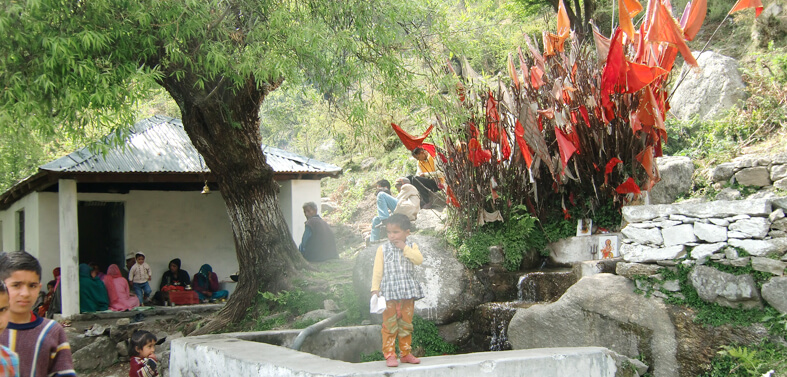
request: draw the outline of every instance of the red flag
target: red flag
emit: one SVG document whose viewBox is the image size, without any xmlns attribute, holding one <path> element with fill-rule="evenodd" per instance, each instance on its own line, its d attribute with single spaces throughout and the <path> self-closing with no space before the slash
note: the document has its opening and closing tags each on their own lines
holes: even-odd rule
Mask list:
<svg viewBox="0 0 787 377">
<path fill-rule="evenodd" d="M 391 123 L 392 128 L 393 128 L 397 135 L 408 150 L 412 150 L 417 147 L 421 146 L 423 144 L 423 140 L 428 136 L 434 127 L 434 125 L 430 125 L 430 127 L 421 135 L 416 137 L 411 135 L 405 131 L 399 126 L 394 123 Z"/>
<path fill-rule="evenodd" d="M 631 93 L 635 93 L 658 78 L 668 73 L 669 72 L 659 67 L 653 67 L 641 64 L 633 63 L 627 61 L 626 84 L 627 88 L 626 92 Z"/>
<path fill-rule="evenodd" d="M 730 10 L 729 14 L 745 9 L 751 8 L 755 8 L 755 17 L 759 17 L 763 10 L 763 6 L 761 0 L 738 0 L 731 10 Z"/>
<path fill-rule="evenodd" d="M 487 150 L 484 150 L 478 140 L 472 137 L 468 143 L 469 157 L 474 166 L 477 167 L 491 160 L 491 152 Z"/>
<path fill-rule="evenodd" d="M 500 119 L 497 107 L 498 102 L 495 100 L 491 91 L 489 91 L 487 100 L 486 105 L 486 122 L 487 120 L 486 129 L 487 133 L 486 135 L 488 139 L 496 143 L 500 143 L 500 134 L 501 132 L 499 124 Z"/>
<path fill-rule="evenodd" d="M 636 158 L 643 166 L 647 174 L 651 179 L 655 179 L 654 160 L 654 151 L 653 146 L 648 146 L 637 155 Z"/>
<path fill-rule="evenodd" d="M 683 32 L 673 17 L 662 3 L 658 2 L 652 22 L 644 40 L 651 42 L 665 42 L 675 46 L 683 56 L 686 63 L 694 67 L 699 67 L 685 41 Z"/>
<path fill-rule="evenodd" d="M 517 90 L 521 90 L 520 85 L 519 78 L 517 73 L 510 53 L 509 52 L 508 59 L 508 66 L 509 74 L 511 78 L 513 83 Z"/>
<path fill-rule="evenodd" d="M 529 147 L 526 142 L 524 138 L 524 128 L 521 123 L 517 119 L 515 130 L 515 135 L 516 141 L 519 146 L 520 151 L 525 159 L 526 165 L 529 168 L 531 168 L 533 159 L 532 158 L 532 154 Z"/>
<path fill-rule="evenodd" d="M 556 125 L 555 128 L 555 133 L 559 149 L 560 156 L 564 169 L 566 166 L 568 161 L 572 155 L 576 152 L 576 148 L 572 142 L 568 138 Z"/>
<path fill-rule="evenodd" d="M 446 202 L 448 204 L 458 208 L 459 207 L 459 203 L 453 192 L 451 188 L 451 186 L 447 186 L 446 190 L 447 198 Z"/>
<path fill-rule="evenodd" d="M 589 115 L 587 109 L 584 105 L 580 105 L 579 108 L 580 114 L 581 112 L 582 117 L 586 123 L 588 127 L 591 127 L 591 124 L 589 119 Z"/>
<path fill-rule="evenodd" d="M 605 184 L 608 184 L 608 177 L 611 173 L 616 165 L 623 163 L 624 162 L 619 159 L 615 157 L 614 157 L 609 160 L 605 167 Z"/>
<path fill-rule="evenodd" d="M 615 32 L 611 41 L 610 46 L 602 76 L 601 89 L 602 101 L 616 91 L 616 87 L 624 83 L 627 67 L 624 49 L 622 42 L 622 32 L 619 27 Z"/>
<path fill-rule="evenodd" d="M 541 86 L 545 84 L 543 80 L 542 81 L 542 77 L 544 73 L 539 67 L 535 66 L 533 66 L 530 71 L 531 75 L 531 86 L 536 90 Z"/>
<path fill-rule="evenodd" d="M 616 192 L 619 194 L 626 194 L 630 193 L 641 194 L 641 192 L 639 188 L 633 179 L 630 176 L 627 180 L 616 188 Z"/>
</svg>

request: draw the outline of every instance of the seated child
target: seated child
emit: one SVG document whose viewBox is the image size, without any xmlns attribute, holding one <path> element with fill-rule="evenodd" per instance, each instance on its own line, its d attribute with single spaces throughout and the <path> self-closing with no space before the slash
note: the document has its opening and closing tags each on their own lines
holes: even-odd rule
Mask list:
<svg viewBox="0 0 787 377">
<path fill-rule="evenodd" d="M 150 266 L 145 261 L 145 255 L 141 252 L 137 252 L 135 255 L 136 264 L 132 266 L 129 272 L 128 280 L 133 283 L 133 288 L 141 306 L 144 306 L 144 304 L 151 292 L 149 282 L 152 278 L 152 274 Z"/>
<path fill-rule="evenodd" d="M 37 312 L 40 317 L 45 317 L 55 292 L 56 280 L 52 280 L 47 283 L 47 292 L 40 306 L 38 306 L 38 310 Z M 35 312 L 35 307 L 34 310 Z"/>
<path fill-rule="evenodd" d="M 157 340 L 155 335 L 147 331 L 141 330 L 137 330 L 132 335 L 129 342 L 130 367 L 129 374 L 130 377 L 149 377 L 158 376 L 157 367 L 158 362 L 154 353 Z"/>
<path fill-rule="evenodd" d="M 70 347 L 64 330 L 58 323 L 38 316 L 32 312 L 33 299 L 41 288 L 41 266 L 36 258 L 24 251 L 4 253 L 0 258 L 0 278 L 6 285 L 10 301 L 10 314 L 7 328 L 0 335 L 0 343 L 14 350 L 19 355 L 20 367 L 20 375 L 27 377 L 45 377 L 76 376 L 73 366 Z"/>
<path fill-rule="evenodd" d="M 208 264 L 203 264 L 198 273 L 194 277 L 192 283 L 192 289 L 198 293 L 199 299 L 203 302 L 207 300 L 214 301 L 220 299 L 224 299 L 228 297 L 228 290 L 219 290 L 219 285 L 217 275 L 212 271 L 212 267 Z"/>
<path fill-rule="evenodd" d="M 0 344 L 0 377 L 19 377 L 19 362 L 18 355 L 5 346 Z M 8 323 L 10 313 L 9 306 L 9 297 L 8 292 L 4 283 L 0 280 L 0 332 L 4 331 Z"/>
<path fill-rule="evenodd" d="M 412 321 L 414 313 L 414 302 L 424 297 L 421 287 L 414 275 L 415 266 L 422 263 L 423 257 L 417 245 L 409 240 L 410 230 L 410 220 L 404 214 L 394 214 L 384 221 L 387 234 L 388 242 L 383 244 L 378 248 L 374 263 L 371 291 L 372 295 L 382 295 L 386 300 L 386 308 L 383 314 L 382 333 L 382 350 L 387 366 L 392 367 L 398 366 L 395 350 L 396 339 L 398 338 L 401 362 L 417 364 L 421 361 L 411 353 L 411 347 L 413 327 Z"/>
</svg>

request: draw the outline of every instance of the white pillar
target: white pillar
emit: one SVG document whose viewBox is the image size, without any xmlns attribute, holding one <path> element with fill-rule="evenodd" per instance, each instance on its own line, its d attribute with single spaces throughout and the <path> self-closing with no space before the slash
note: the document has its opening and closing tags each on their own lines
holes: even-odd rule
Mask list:
<svg viewBox="0 0 787 377">
<path fill-rule="evenodd" d="M 78 227 L 77 204 L 77 186 L 75 180 L 60 179 L 58 183 L 59 223 L 59 241 L 61 276 L 61 310 L 63 318 L 68 318 L 80 312 L 79 293 L 78 266 Z"/>
</svg>

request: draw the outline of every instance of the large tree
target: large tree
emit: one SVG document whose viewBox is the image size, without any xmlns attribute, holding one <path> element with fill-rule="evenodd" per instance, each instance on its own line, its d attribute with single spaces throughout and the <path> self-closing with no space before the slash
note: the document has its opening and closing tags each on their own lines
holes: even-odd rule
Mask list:
<svg viewBox="0 0 787 377">
<path fill-rule="evenodd" d="M 259 107 L 266 97 L 286 80 L 302 80 L 335 98 L 351 93 L 362 99 L 360 78 L 372 76 L 381 89 L 390 94 L 400 89 L 410 75 L 403 62 L 412 58 L 418 49 L 407 52 L 408 40 L 424 26 L 423 5 L 408 1 L 356 0 L 130 0 L 4 0 L 0 17 L 0 54 L 0 119 L 13 119 L 0 125 L 2 134 L 21 130 L 79 135 L 97 127 L 113 127 L 122 139 L 122 127 L 133 122 L 131 107 L 151 88 L 162 86 L 178 104 L 186 132 L 216 178 L 231 220 L 241 277 L 236 293 L 215 321 L 202 331 L 215 330 L 243 317 L 259 289 L 274 291 L 287 288 L 291 279 L 306 263 L 297 251 L 277 203 L 277 185 L 260 147 Z"/>
</svg>

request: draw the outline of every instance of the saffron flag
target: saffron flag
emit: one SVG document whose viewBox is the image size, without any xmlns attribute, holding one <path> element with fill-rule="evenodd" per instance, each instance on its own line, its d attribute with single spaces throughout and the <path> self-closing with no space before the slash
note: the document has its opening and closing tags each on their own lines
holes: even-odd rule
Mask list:
<svg viewBox="0 0 787 377">
<path fill-rule="evenodd" d="M 742 10 L 750 8 L 755 8 L 755 17 L 759 17 L 763 10 L 763 6 L 761 0 L 738 0 L 731 10 L 730 10 L 729 14 Z"/>
<path fill-rule="evenodd" d="M 700 29 L 707 12 L 707 0 L 694 0 L 687 3 L 686 7 L 682 16 L 680 25 L 684 32 L 684 36 L 688 41 L 692 41 Z"/>
<path fill-rule="evenodd" d="M 644 39 L 649 42 L 665 42 L 676 47 L 683 56 L 686 63 L 694 67 L 698 67 L 698 64 L 685 42 L 684 34 L 680 27 L 663 4 L 658 1 L 652 21 Z"/>
<path fill-rule="evenodd" d="M 618 0 L 619 13 L 619 17 L 620 25 L 621 30 L 627 34 L 630 40 L 634 40 L 634 28 L 632 18 L 637 14 L 643 9 L 642 5 L 636 0 Z"/>
<path fill-rule="evenodd" d="M 430 134 L 434 127 L 434 125 L 430 125 L 430 126 L 423 134 L 419 136 L 415 136 L 411 135 L 405 131 L 399 126 L 394 123 L 391 123 L 392 128 L 393 128 L 397 135 L 408 150 L 412 150 L 417 147 L 421 146 L 426 137 Z"/>
</svg>

